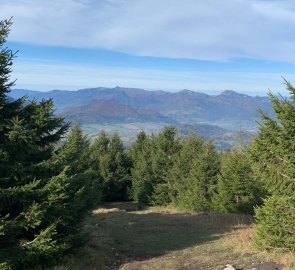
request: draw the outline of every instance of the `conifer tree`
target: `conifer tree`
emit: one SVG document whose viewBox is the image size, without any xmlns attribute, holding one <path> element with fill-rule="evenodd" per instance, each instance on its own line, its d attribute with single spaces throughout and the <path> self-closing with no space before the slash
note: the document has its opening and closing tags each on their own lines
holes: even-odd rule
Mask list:
<svg viewBox="0 0 295 270">
<path fill-rule="evenodd" d="M 256 215 L 257 223 L 256 230 L 256 243 L 260 248 L 267 249 L 279 248 L 288 249 L 294 252 L 295 250 L 295 213 L 295 196 L 293 195 L 288 196 L 275 194 L 266 198 L 263 206 L 256 209 Z"/>
<path fill-rule="evenodd" d="M 153 179 L 153 174 L 151 164 L 151 150 L 150 143 L 151 141 L 144 131 L 140 131 L 137 135 L 136 141 L 132 145 L 128 152 L 131 162 L 131 174 L 132 186 L 131 195 L 134 201 L 141 205 L 145 205 L 149 203 L 150 197 L 152 193 Z"/>
<path fill-rule="evenodd" d="M 240 212 L 253 214 L 254 207 L 261 203 L 261 198 L 263 195 L 262 184 L 255 176 L 252 170 L 251 165 L 245 153 L 240 149 L 232 149 L 222 154 L 220 175 L 218 177 L 218 183 L 216 187 L 216 192 L 214 196 L 214 209 L 223 212 Z"/>
<path fill-rule="evenodd" d="M 129 196 L 129 190 L 131 185 L 130 172 L 130 160 L 125 152 L 123 144 L 118 134 L 114 134 L 110 139 L 103 131 L 99 136 L 94 142 L 91 147 L 91 157 L 93 165 L 97 172 L 99 177 L 101 176 L 102 181 L 103 193 L 103 199 L 106 201 L 113 201 L 128 200 Z"/>
<path fill-rule="evenodd" d="M 101 187 L 95 171 L 90 166 L 90 157 L 89 153 L 90 149 L 90 143 L 88 138 L 82 132 L 80 126 L 75 126 L 70 131 L 67 137 L 64 145 L 53 157 L 49 164 L 53 174 L 57 174 L 54 178 L 53 185 L 57 185 L 57 189 L 55 195 L 61 197 L 54 209 L 53 215 L 57 215 L 57 208 L 59 208 L 60 212 L 59 216 L 62 224 L 59 229 L 63 226 L 66 231 L 64 233 L 67 237 L 68 245 L 72 246 L 80 244 L 76 241 L 83 241 L 83 239 L 79 239 L 81 235 L 81 222 L 88 213 L 101 199 Z"/>
<path fill-rule="evenodd" d="M 202 210 L 207 210 L 211 208 L 211 204 L 214 184 L 216 184 L 220 166 L 219 155 L 216 151 L 214 145 L 210 142 L 206 142 L 200 137 L 190 134 L 188 138 L 182 141 L 182 147 L 179 153 L 176 157 L 171 173 L 170 179 L 172 183 L 172 199 L 175 206 L 182 209 L 199 211 Z"/>
<path fill-rule="evenodd" d="M 66 138 L 64 145 L 61 147 L 53 158 L 56 165 L 59 165 L 60 169 L 64 168 L 65 166 L 69 166 L 72 174 L 75 174 L 83 172 L 89 168 L 89 155 L 90 141 L 88 137 L 84 135 L 80 126 L 76 125 L 76 126 L 72 127 Z"/>
<path fill-rule="evenodd" d="M 106 134 L 104 129 L 94 141 L 90 147 L 90 157 L 91 167 L 96 171 L 98 180 L 99 179 L 101 175 L 101 185 L 103 181 L 103 179 L 107 178 L 109 173 L 108 168 L 108 150 L 110 141 L 109 137 Z"/>
<path fill-rule="evenodd" d="M 191 199 L 186 201 L 185 208 L 191 210 L 199 211 L 207 210 L 211 208 L 212 197 L 213 193 L 213 188 L 217 181 L 217 176 L 219 172 L 220 167 L 219 156 L 215 149 L 214 145 L 210 142 L 204 143 L 199 154 L 200 155 L 196 155 L 192 162 L 192 167 L 186 180 L 187 185 L 184 191 L 185 197 Z"/>
<path fill-rule="evenodd" d="M 142 131 L 137 134 L 136 140 L 130 149 L 128 153 L 131 159 L 131 174 L 132 186 L 131 195 L 134 201 L 141 205 L 146 205 L 150 204 L 151 198 L 154 188 L 155 181 L 152 166 L 152 140 L 150 136 L 147 136 L 145 132 Z"/>
<path fill-rule="evenodd" d="M 135 141 L 128 150 L 128 155 L 132 163 L 136 161 L 143 152 L 144 151 L 145 143 L 147 142 L 148 138 L 147 134 L 143 131 L 140 131 L 137 135 Z"/>
<path fill-rule="evenodd" d="M 7 96 L 13 84 L 10 80 L 11 67 L 14 55 L 10 50 L 4 47 L 11 23 L 10 21 L 1 21 L 0 26 L 0 248 L 0 263 L 1 269 L 21 269 L 32 268 L 36 265 L 40 265 L 47 262 L 53 258 L 59 258 L 69 247 L 66 243 L 63 233 L 60 229 L 61 224 L 59 216 L 51 214 L 56 210 L 55 206 L 62 199 L 56 196 L 57 185 L 61 185 L 53 176 L 49 174 L 47 161 L 51 160 L 55 145 L 67 130 L 68 125 L 62 123 L 64 119 L 54 116 L 52 100 L 39 102 L 34 101 L 29 102 L 24 98 L 12 100 Z M 66 213 L 66 208 L 62 213 Z"/>
<path fill-rule="evenodd" d="M 156 204 L 163 205 L 169 203 L 171 200 L 171 187 L 168 175 L 169 174 L 173 164 L 175 155 L 179 150 L 179 140 L 176 136 L 176 131 L 174 127 L 167 127 L 157 135 L 146 136 L 146 134 L 142 132 L 138 134 L 136 142 L 130 149 L 129 154 L 132 159 L 132 192 L 134 200 L 142 204 Z"/>
<path fill-rule="evenodd" d="M 111 136 L 109 149 L 110 159 L 110 168 L 111 174 L 109 180 L 107 184 L 107 191 L 109 195 L 109 200 L 114 201 L 118 200 L 121 201 L 125 201 L 129 199 L 129 195 L 131 186 L 130 169 L 130 161 L 126 153 L 124 148 L 123 143 L 117 133 L 116 133 Z"/>
<path fill-rule="evenodd" d="M 171 202 L 171 186 L 169 182 L 169 173 L 173 165 L 174 157 L 178 152 L 180 147 L 179 140 L 176 135 L 176 131 L 175 127 L 165 127 L 163 131 L 158 134 L 157 136 L 153 135 L 151 142 L 151 162 L 153 173 L 154 180 L 153 187 L 153 193 L 151 196 L 151 203 L 157 205 L 162 205 L 167 204 Z"/>
<path fill-rule="evenodd" d="M 179 153 L 175 157 L 174 163 L 168 178 L 171 184 L 172 188 L 172 200 L 175 206 L 182 208 L 187 208 L 187 201 L 190 201 L 191 197 L 185 191 L 187 188 L 187 180 L 191 171 L 194 159 L 199 156 L 202 149 L 204 143 L 201 137 L 197 137 L 193 134 L 190 134 L 187 139 L 182 139 L 180 144 L 181 146 Z"/>
<path fill-rule="evenodd" d="M 219 155 L 216 150 L 212 142 L 209 141 L 203 145 L 202 152 L 201 150 L 200 156 L 193 161 L 192 169 L 188 178 L 192 184 L 192 188 L 195 192 L 191 204 L 193 210 L 207 210 L 211 208 L 213 191 L 213 187 L 217 182 L 217 176 L 219 172 L 220 168 L 220 162 Z"/>
<path fill-rule="evenodd" d="M 270 98 L 276 118 L 272 119 L 267 113 L 261 112 L 263 122 L 260 124 L 259 133 L 255 139 L 250 151 L 253 168 L 257 174 L 263 181 L 270 196 L 264 201 L 264 205 L 256 209 L 256 217 L 258 222 L 257 229 L 257 242 L 260 247 L 280 247 L 294 249 L 295 242 L 295 162 L 295 89 L 287 80 L 285 83 L 290 94 L 289 98 L 278 97 L 269 93 Z"/>
</svg>

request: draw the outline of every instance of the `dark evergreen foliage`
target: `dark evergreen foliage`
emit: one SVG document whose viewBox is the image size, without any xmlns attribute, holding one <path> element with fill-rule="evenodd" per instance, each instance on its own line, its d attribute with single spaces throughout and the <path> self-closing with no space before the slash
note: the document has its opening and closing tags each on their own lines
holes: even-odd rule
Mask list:
<svg viewBox="0 0 295 270">
<path fill-rule="evenodd" d="M 217 179 L 217 175 L 219 172 L 219 156 L 211 142 L 205 143 L 202 138 L 193 136 L 192 133 L 187 139 L 183 140 L 181 149 L 175 160 L 174 166 L 171 171 L 171 179 L 173 187 L 173 200 L 176 207 L 188 210 L 207 210 L 211 208 L 211 204 L 213 187 L 216 183 Z"/>
<path fill-rule="evenodd" d="M 110 139 L 105 133 L 106 132 L 101 132 L 94 142 L 91 147 L 90 153 L 91 157 L 91 163 L 96 171 L 98 176 L 101 180 L 102 187 L 103 191 L 103 201 L 113 201 L 128 200 L 130 191 L 131 184 L 130 173 L 130 160 L 126 153 L 124 149 L 123 144 L 118 134 L 112 135 Z"/>
<path fill-rule="evenodd" d="M 221 168 L 216 188 L 216 192 L 214 196 L 214 210 L 225 212 L 246 213 L 253 214 L 255 206 L 259 205 L 264 194 L 261 181 L 255 176 L 252 170 L 250 162 L 246 154 L 242 149 L 234 149 L 223 153 L 221 161 Z"/>
<path fill-rule="evenodd" d="M 276 117 L 277 118 L 273 119 L 263 112 L 261 112 L 263 121 L 260 125 L 259 134 L 255 139 L 250 151 L 253 168 L 257 174 L 262 180 L 270 195 L 265 201 L 263 206 L 256 209 L 256 216 L 258 221 L 257 242 L 261 248 L 269 246 L 289 248 L 294 250 L 295 216 L 294 206 L 295 182 L 295 89 L 290 83 L 286 81 L 286 86 L 290 93 L 290 99 L 279 97 L 269 94 Z"/>
<path fill-rule="evenodd" d="M 89 212 L 97 203 L 101 201 L 101 191 L 102 189 L 97 174 L 90 166 L 90 143 L 88 138 L 83 134 L 81 128 L 78 126 L 74 126 L 70 131 L 63 147 L 53 156 L 51 161 L 47 163 L 51 166 L 52 173 L 54 176 L 56 188 L 55 196 L 59 197 L 57 204 L 53 210 L 55 215 L 58 207 L 60 212 L 58 216 L 60 216 L 61 223 L 60 228 L 65 228 L 64 236 L 68 236 L 69 245 L 74 247 L 80 244 L 79 242 L 83 241 L 81 238 L 81 222 Z"/>
<path fill-rule="evenodd" d="M 151 164 L 153 172 L 154 179 L 153 184 L 153 192 L 150 197 L 150 202 L 154 205 L 168 205 L 171 201 L 171 186 L 169 180 L 169 173 L 172 168 L 173 164 L 174 156 L 178 153 L 180 145 L 179 144 L 179 138 L 177 138 L 176 129 L 175 127 L 166 127 L 163 131 L 158 134 L 158 136 L 152 136 L 151 141 Z"/>
<path fill-rule="evenodd" d="M 161 133 L 147 137 L 145 133 L 140 132 L 135 143 L 131 148 L 129 152 L 133 162 L 132 173 L 132 189 L 133 199 L 141 204 L 165 205 L 171 202 L 171 188 L 168 176 L 173 164 L 174 156 L 178 151 L 179 147 L 179 140 L 176 136 L 176 131 L 174 127 L 166 127 Z"/>
<path fill-rule="evenodd" d="M 256 232 L 257 235 L 256 240 L 258 247 L 265 249 L 281 248 L 286 249 L 290 249 L 291 251 L 295 251 L 295 196 L 294 194 L 290 196 L 273 195 L 269 197 L 264 200 L 264 205 L 256 209 L 256 217 L 257 221 Z"/>
<path fill-rule="evenodd" d="M 81 164 L 84 148 L 87 143 L 80 135 L 78 130 L 72 132 L 64 147 L 56 155 L 54 152 L 58 143 L 69 127 L 63 119 L 54 115 L 53 104 L 51 100 L 39 102 L 35 101 L 30 102 L 23 98 L 16 100 L 11 100 L 7 95 L 14 84 L 9 81 L 14 54 L 4 46 L 11 22 L 3 20 L 0 24 L 0 265 L 1 269 L 30 269 L 46 265 L 59 259 L 65 252 L 73 247 L 77 238 L 78 228 L 88 210 L 93 204 L 90 194 L 93 188 L 88 172 L 84 171 L 86 164 Z"/>
<path fill-rule="evenodd" d="M 142 205 L 150 204 L 150 197 L 153 192 L 154 178 L 153 172 L 151 164 L 151 140 L 142 130 L 137 136 L 135 143 L 131 147 L 128 152 L 132 162 L 131 176 L 132 182 L 132 189 L 131 194 L 134 201 Z"/>
</svg>

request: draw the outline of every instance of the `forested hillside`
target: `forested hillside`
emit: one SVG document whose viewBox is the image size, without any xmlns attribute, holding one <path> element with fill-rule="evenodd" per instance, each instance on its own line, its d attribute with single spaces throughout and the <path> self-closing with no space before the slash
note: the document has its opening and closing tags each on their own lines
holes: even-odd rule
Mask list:
<svg viewBox="0 0 295 270">
<path fill-rule="evenodd" d="M 155 134 L 148 134 L 143 131 L 139 132 L 134 143 L 127 150 L 123 145 L 122 140 L 118 134 L 109 135 L 102 131 L 92 142 L 79 125 L 72 125 L 54 114 L 54 105 L 52 100 L 37 101 L 22 97 L 13 99 L 9 98 L 14 82 L 10 82 L 11 66 L 16 54 L 4 46 L 10 30 L 11 21 L 1 21 L 0 27 L 0 269 L 47 269 L 86 243 L 89 239 L 82 228 L 85 219 L 97 205 L 107 202 L 134 201 L 140 210 L 147 206 L 167 206 L 182 210 L 202 213 L 211 217 L 211 213 L 232 213 L 253 215 L 257 223 L 255 241 L 258 249 L 295 251 L 295 89 L 289 82 L 285 82 L 291 98 L 287 99 L 268 94 L 275 115 L 274 119 L 265 112 L 261 112 L 259 131 L 252 144 L 246 147 L 241 142 L 236 148 L 222 152 L 218 152 L 214 144 L 192 133 L 187 136 L 180 136 L 174 127 L 170 126 Z M 164 96 L 168 100 L 165 106 L 161 105 L 162 112 L 170 106 L 175 107 L 175 94 L 171 100 L 162 92 L 155 92 L 152 96 Z M 181 229 L 188 235 L 173 233 L 177 236 L 187 238 L 193 237 L 192 231 L 197 229 L 190 223 Z M 221 95 L 212 97 L 217 103 L 229 95 L 239 100 L 243 99 L 230 91 Z M 77 109 L 81 114 L 93 110 L 90 106 Z M 103 216 L 101 221 L 96 221 L 92 225 L 99 231 Z M 207 227 L 212 235 L 218 233 L 213 227 Z M 211 221 L 206 219 L 205 226 L 214 226 Z M 189 92 L 184 92 L 190 97 L 186 100 L 195 100 L 189 95 L 196 95 Z M 129 220 L 124 230 L 135 221 Z M 195 240 L 201 243 L 204 239 L 200 236 Z M 155 107 L 159 106 L 156 101 L 150 101 Z M 130 91 L 134 95 L 142 90 Z M 128 242 L 125 236 L 121 242 Z M 245 100 L 253 100 L 249 96 Z"/>
</svg>

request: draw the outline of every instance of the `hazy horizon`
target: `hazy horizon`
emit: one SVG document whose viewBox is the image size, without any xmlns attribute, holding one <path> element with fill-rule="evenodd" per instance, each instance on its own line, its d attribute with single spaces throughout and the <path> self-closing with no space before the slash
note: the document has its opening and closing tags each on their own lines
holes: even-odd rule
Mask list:
<svg viewBox="0 0 295 270">
<path fill-rule="evenodd" d="M 108 88 L 111 89 L 117 88 L 138 89 L 148 91 L 161 91 L 173 93 L 178 93 L 182 91 L 192 91 L 192 92 L 205 94 L 213 96 L 215 95 L 219 95 L 227 91 L 235 92 L 235 93 L 243 95 L 263 97 L 267 96 L 266 92 L 265 95 L 261 95 L 252 93 L 247 93 L 237 90 L 229 89 L 219 90 L 215 90 L 187 89 L 178 89 L 174 90 L 168 89 L 169 90 L 159 89 L 148 89 L 136 87 L 131 87 L 115 86 L 111 87 L 103 86 L 97 86 L 95 87 L 91 87 L 75 89 L 55 89 L 41 90 L 37 89 L 19 88 L 14 87 L 10 90 L 19 91 L 23 91 L 21 90 L 30 91 L 42 92 L 61 91 L 78 91 L 90 89 Z M 280 93 L 273 92 L 273 94 L 278 94 Z"/>
</svg>

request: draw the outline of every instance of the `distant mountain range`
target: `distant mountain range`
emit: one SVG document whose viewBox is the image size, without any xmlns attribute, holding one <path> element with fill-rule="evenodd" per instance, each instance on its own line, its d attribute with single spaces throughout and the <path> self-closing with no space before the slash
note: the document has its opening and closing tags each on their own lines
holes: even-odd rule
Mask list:
<svg viewBox="0 0 295 270">
<path fill-rule="evenodd" d="M 105 125 L 117 125 L 129 123 L 140 123 L 157 124 L 158 126 L 173 125 L 177 126 L 181 133 L 195 132 L 206 137 L 212 137 L 227 134 L 233 134 L 238 131 L 255 131 L 257 125 L 256 121 L 259 117 L 258 108 L 272 115 L 272 107 L 267 97 L 254 97 L 228 90 L 223 92 L 218 95 L 208 95 L 203 93 L 187 90 L 183 90 L 175 93 L 163 91 L 148 91 L 143 89 L 118 87 L 112 88 L 97 87 L 99 88 L 83 89 L 75 91 L 55 90 L 47 92 L 35 91 L 19 89 L 15 89 L 10 92 L 10 96 L 15 99 L 26 95 L 30 99 L 36 98 L 38 100 L 53 98 L 56 107 L 57 113 L 63 115 L 70 121 L 93 127 L 96 125 L 101 129 Z"/>
<path fill-rule="evenodd" d="M 174 93 L 162 91 L 150 91 L 134 88 L 125 88 L 119 87 L 111 88 L 97 87 L 99 88 L 83 89 L 76 91 L 55 90 L 47 92 L 15 89 L 9 94 L 13 98 L 17 98 L 26 95 L 30 98 L 35 98 L 39 100 L 44 99 L 52 98 L 59 113 L 64 113 L 70 117 L 79 119 L 91 115 L 88 121 L 96 121 L 93 116 L 97 115 L 97 122 L 119 121 L 130 120 L 150 121 L 149 119 L 156 122 L 160 121 L 177 122 L 187 124 L 191 124 L 200 122 L 210 124 L 214 123 L 220 126 L 232 129 L 242 129 L 240 128 L 253 129 L 256 125 L 255 121 L 259 116 L 258 109 L 262 109 L 268 113 L 272 112 L 270 103 L 267 97 L 254 97 L 243 94 L 239 94 L 233 91 L 227 90 L 218 95 L 209 95 L 188 90 L 184 90 Z M 240 126 L 236 125 L 240 120 Z"/>
</svg>

